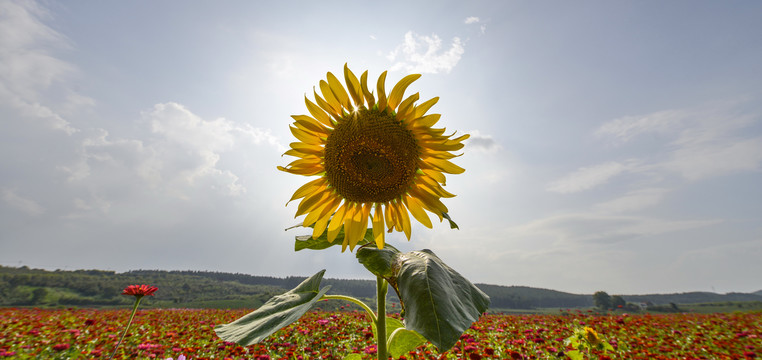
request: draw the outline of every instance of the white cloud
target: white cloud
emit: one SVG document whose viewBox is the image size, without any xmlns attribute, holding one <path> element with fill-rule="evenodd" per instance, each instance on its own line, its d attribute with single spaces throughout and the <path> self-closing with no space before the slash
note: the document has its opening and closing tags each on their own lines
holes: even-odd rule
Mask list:
<svg viewBox="0 0 762 360">
<path fill-rule="evenodd" d="M 531 242 L 535 239 L 544 239 L 558 245 L 562 243 L 597 242 L 614 242 L 646 236 L 650 236 L 703 227 L 721 223 L 721 220 L 672 220 L 646 217 L 600 214 L 591 213 L 571 213 L 539 219 L 507 230 L 511 237 L 526 239 Z"/>
<path fill-rule="evenodd" d="M 596 212 L 613 214 L 636 211 L 659 204 L 663 199 L 668 190 L 661 188 L 647 188 L 631 191 L 624 195 L 614 199 L 594 205 L 594 209 Z"/>
<path fill-rule="evenodd" d="M 41 215 L 45 213 L 45 208 L 33 200 L 21 196 L 15 191 L 10 189 L 4 188 L 2 191 L 2 200 L 11 207 L 28 215 L 35 216 Z"/>
<path fill-rule="evenodd" d="M 286 149 L 270 131 L 223 119 L 205 120 L 178 103 L 159 103 L 149 110 L 142 113 L 143 123 L 151 135 L 134 139 L 120 138 L 103 129 L 91 130 L 81 142 L 78 160 L 56 167 L 67 176 L 70 184 L 87 187 L 90 197 L 86 200 L 81 196 L 74 201 L 77 212 L 94 211 L 105 212 L 133 191 L 140 193 L 153 192 L 181 199 L 189 199 L 204 191 L 223 195 L 240 196 L 247 192 L 239 174 L 246 167 L 233 160 L 241 157 L 241 153 L 256 152 L 260 146 L 271 148 L 273 155 Z M 114 194 L 112 188 L 121 186 L 123 190 Z"/>
<path fill-rule="evenodd" d="M 681 147 L 673 152 L 670 159 L 661 164 L 664 170 L 677 172 L 686 179 L 693 181 L 711 177 L 728 175 L 734 173 L 759 171 L 762 164 L 762 136 L 757 138 L 729 141 L 718 140 Z"/>
<path fill-rule="evenodd" d="M 478 151 L 490 153 L 497 151 L 500 147 L 491 135 L 483 135 L 477 130 L 473 130 L 468 132 L 471 136 L 464 142 L 469 151 Z"/>
<path fill-rule="evenodd" d="M 682 109 L 661 111 L 641 116 L 631 116 L 619 118 L 605 123 L 595 131 L 595 135 L 613 140 L 619 146 L 645 134 L 659 135 L 660 142 L 653 143 L 654 137 L 650 138 L 649 149 L 653 158 L 650 169 L 657 169 L 663 172 L 676 172 L 686 179 L 695 180 L 747 171 L 759 171 L 762 167 L 762 136 L 753 136 L 754 132 L 744 131 L 758 123 L 759 114 L 739 114 L 735 107 L 737 103 L 715 103 L 692 109 Z"/>
<path fill-rule="evenodd" d="M 550 183 L 546 188 L 547 191 L 561 193 L 573 193 L 587 190 L 605 183 L 613 177 L 623 173 L 635 167 L 633 162 L 623 163 L 613 161 L 597 165 L 580 168 L 574 172 Z"/>
<path fill-rule="evenodd" d="M 435 33 L 430 36 L 420 35 L 410 31 L 405 34 L 403 43 L 395 48 L 387 57 L 391 61 L 394 63 L 390 70 L 404 70 L 411 73 L 435 73 L 444 72 L 448 73 L 456 66 L 464 52 L 464 43 L 457 37 L 453 38 L 450 48 L 445 51 L 442 47 L 442 41 Z"/>
<path fill-rule="evenodd" d="M 464 21 L 465 24 L 472 24 L 481 22 L 479 17 L 471 16 L 472 17 L 467 17 Z"/>
<path fill-rule="evenodd" d="M 79 95 L 74 95 L 71 90 L 65 87 L 65 81 L 77 70 L 74 66 L 53 56 L 49 49 L 68 49 L 70 45 L 68 39 L 43 23 L 41 19 L 49 17 L 47 12 L 33 2 L 21 1 L 5 1 L 0 4 L 0 104 L 16 110 L 21 117 L 42 120 L 49 128 L 62 131 L 69 135 L 75 134 L 78 130 L 55 109 L 69 109 L 81 106 L 91 106 L 93 102 Z M 53 101 L 48 98 L 48 93 L 55 93 L 55 89 L 63 93 L 62 100 Z"/>
<path fill-rule="evenodd" d="M 643 116 L 626 116 L 612 120 L 603 124 L 595 131 L 595 135 L 599 137 L 609 137 L 616 143 L 622 144 L 627 142 L 639 135 L 647 133 L 653 133 L 666 134 L 675 132 L 682 126 L 682 122 L 688 117 L 689 113 L 682 110 L 669 110 L 657 112 Z"/>
<path fill-rule="evenodd" d="M 481 34 L 485 34 L 487 25 L 483 23 L 479 17 L 471 16 L 467 17 L 464 21 L 464 23 L 468 25 L 473 24 L 482 24 L 479 26 L 480 32 Z"/>
</svg>

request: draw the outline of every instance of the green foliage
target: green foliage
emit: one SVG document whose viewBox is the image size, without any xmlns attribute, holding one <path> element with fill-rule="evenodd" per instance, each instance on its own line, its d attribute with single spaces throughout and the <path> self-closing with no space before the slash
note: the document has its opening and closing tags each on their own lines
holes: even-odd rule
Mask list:
<svg viewBox="0 0 762 360">
<path fill-rule="evenodd" d="M 603 291 L 599 291 L 593 294 L 593 301 L 596 307 L 597 307 L 604 310 L 610 309 L 612 306 L 612 301 L 610 295 Z"/>
<path fill-rule="evenodd" d="M 611 307 L 614 309 L 620 308 L 624 308 L 626 306 L 626 302 L 622 296 L 618 295 L 615 295 L 611 297 Z"/>
<path fill-rule="evenodd" d="M 321 279 L 325 271 L 324 269 L 306 280 L 294 289 L 283 294 L 274 297 L 267 301 L 263 306 L 247 315 L 227 324 L 216 326 L 215 331 L 220 338 L 226 341 L 238 343 L 243 346 L 247 346 L 258 343 L 282 328 L 295 322 L 311 308 L 327 291 L 330 287 L 319 288 Z"/>
<path fill-rule="evenodd" d="M 614 348 L 597 333 L 593 328 L 585 326 L 584 327 L 577 323 L 575 328 L 573 334 L 564 340 L 564 344 L 573 349 L 566 352 L 566 355 L 573 360 L 583 360 L 587 354 L 592 359 L 594 352 L 601 352 L 605 355 L 610 351 L 614 351 Z"/>
<path fill-rule="evenodd" d="M 396 358 L 406 354 L 411 351 L 415 350 L 417 347 L 426 343 L 426 339 L 420 334 L 412 330 L 405 329 L 404 324 L 397 319 L 387 318 L 387 334 L 389 334 L 388 345 L 389 354 Z M 390 321 L 394 323 L 393 327 L 388 326 Z"/>
<path fill-rule="evenodd" d="M 358 249 L 356 257 L 368 270 L 385 279 L 395 289 L 402 304 L 405 321 L 405 328 L 421 334 L 441 351 L 449 349 L 454 345 L 465 330 L 489 307 L 489 297 L 467 280 L 447 265 L 430 250 L 415 251 L 403 253 L 391 248 L 379 249 L 372 245 Z"/>
<path fill-rule="evenodd" d="M 124 287 L 131 284 L 147 283 L 159 287 L 154 297 L 141 304 L 141 308 L 246 308 L 257 307 L 275 295 L 283 293 L 304 281 L 305 277 L 289 277 L 283 278 L 235 273 L 200 271 L 178 271 L 136 270 L 124 273 L 100 270 L 50 271 L 25 267 L 0 267 L 0 306 L 73 307 L 122 307 L 131 305 L 131 299 L 120 294 Z M 490 297 L 490 312 L 542 313 L 548 308 L 569 308 L 594 306 L 592 296 L 521 286 L 503 286 L 483 284 L 475 285 Z M 759 303 L 762 299 L 761 295 L 736 293 L 720 294 L 704 292 L 693 292 L 676 294 L 621 295 L 628 303 L 623 310 L 633 312 L 640 308 L 636 304 L 650 302 L 659 306 L 673 302 L 686 311 L 709 312 L 724 312 L 761 310 Z M 375 297 L 375 281 L 354 279 L 323 279 L 322 284 L 331 287 L 331 292 L 344 294 L 360 299 L 371 299 Z M 32 303 L 33 291 L 38 288 L 44 288 L 48 294 L 38 303 Z M 336 310 L 345 305 L 339 302 L 324 302 L 319 305 L 322 310 Z M 388 301 L 394 303 L 399 301 L 395 292 L 390 292 Z"/>
</svg>

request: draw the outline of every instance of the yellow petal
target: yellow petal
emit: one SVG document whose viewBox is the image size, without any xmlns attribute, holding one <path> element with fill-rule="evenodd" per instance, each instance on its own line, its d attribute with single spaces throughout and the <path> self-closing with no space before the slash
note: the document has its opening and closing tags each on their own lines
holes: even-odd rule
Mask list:
<svg viewBox="0 0 762 360">
<path fill-rule="evenodd" d="M 361 85 L 363 93 L 369 109 L 373 107 L 375 104 L 375 99 L 368 87 L 367 79 L 368 77 L 368 71 L 365 71 L 361 76 Z"/>
<path fill-rule="evenodd" d="M 283 153 L 282 155 L 286 155 L 291 156 L 304 158 L 305 157 L 312 156 L 316 156 L 318 155 L 311 154 L 307 154 L 302 152 L 298 150 L 292 149 L 290 149 Z"/>
<path fill-rule="evenodd" d="M 385 235 L 384 230 L 384 216 L 382 206 L 381 204 L 376 204 L 372 221 L 373 233 L 374 240 L 376 244 L 379 249 L 383 249 L 385 243 L 384 239 Z"/>
<path fill-rule="evenodd" d="M 325 178 L 322 177 L 311 181 L 305 184 L 298 188 L 292 197 L 289 202 L 299 198 L 301 198 L 309 194 L 319 192 L 326 188 L 327 184 Z"/>
<path fill-rule="evenodd" d="M 332 73 L 328 72 L 327 75 L 328 83 L 332 92 L 336 97 L 339 101 L 342 106 L 347 109 L 351 111 L 353 108 L 349 101 L 349 97 L 344 87 L 336 77 Z"/>
<path fill-rule="evenodd" d="M 414 116 L 412 117 L 417 118 L 422 117 L 432 106 L 438 102 L 439 98 L 438 96 L 427 101 L 422 103 L 415 108 Z"/>
<path fill-rule="evenodd" d="M 421 147 L 437 151 L 456 151 L 462 149 L 464 146 L 464 144 L 456 142 L 455 143 L 443 142 L 421 142 Z"/>
<path fill-rule="evenodd" d="M 422 146 L 421 145 L 420 156 L 421 161 L 426 161 L 430 158 L 449 160 L 463 155 L 464 154 L 454 154 L 449 152 L 443 151 L 439 151 L 428 149 Z M 318 156 L 323 156 L 321 155 L 315 155 Z"/>
<path fill-rule="evenodd" d="M 420 223 L 429 228 L 432 228 L 432 224 L 428 216 L 417 199 L 413 197 L 405 196 L 404 199 L 404 203 L 407 207 L 410 212 Z"/>
<path fill-rule="evenodd" d="M 396 109 L 402 99 L 404 95 L 404 92 L 409 85 L 416 80 L 422 76 L 419 74 L 412 74 L 406 76 L 397 83 L 393 88 L 389 96 L 388 102 L 388 106 L 392 108 L 392 109 Z"/>
<path fill-rule="evenodd" d="M 306 168 L 286 168 L 282 166 L 278 166 L 277 168 L 278 170 L 294 174 L 308 176 L 320 174 L 322 172 L 324 172 L 324 169 L 318 167 Z"/>
<path fill-rule="evenodd" d="M 305 103 L 310 114 L 316 119 L 322 123 L 327 125 L 331 124 L 329 115 L 322 109 L 317 105 L 316 105 L 305 96 Z"/>
<path fill-rule="evenodd" d="M 313 91 L 315 99 L 317 103 L 317 105 L 330 115 L 334 115 L 334 116 L 340 113 L 340 109 L 335 109 L 325 100 L 319 95 L 317 93 L 314 87 L 313 86 Z M 331 124 L 327 124 L 325 125 L 331 126 Z"/>
<path fill-rule="evenodd" d="M 301 216 L 316 209 L 326 201 L 333 195 L 329 193 L 325 191 L 313 194 L 303 198 L 298 207 L 295 217 Z"/>
<path fill-rule="evenodd" d="M 446 176 L 439 171 L 434 169 L 422 169 L 422 171 L 425 175 L 430 177 L 436 181 L 443 185 L 446 185 Z"/>
<path fill-rule="evenodd" d="M 429 159 L 425 162 L 427 163 L 440 171 L 452 174 L 460 174 L 466 170 L 458 166 L 447 160 L 437 159 Z"/>
<path fill-rule="evenodd" d="M 450 193 L 442 188 L 438 182 L 431 178 L 426 176 L 421 176 L 416 179 L 416 182 L 419 182 L 420 187 L 427 189 L 430 189 L 432 193 L 441 197 L 447 198 L 451 198 L 456 196 L 454 194 Z"/>
<path fill-rule="evenodd" d="M 406 99 L 401 103 L 397 112 L 397 120 L 403 120 L 412 118 L 411 114 L 415 111 L 414 104 L 419 98 L 419 93 L 415 93 Z"/>
<path fill-rule="evenodd" d="M 319 145 L 325 143 L 319 137 L 307 131 L 291 126 L 289 128 L 294 136 L 299 140 L 305 143 L 315 145 Z"/>
<path fill-rule="evenodd" d="M 307 157 L 299 159 L 292 161 L 289 165 L 289 167 L 294 168 L 305 168 L 320 167 L 322 160 L 318 157 Z"/>
<path fill-rule="evenodd" d="M 442 213 L 449 213 L 449 211 L 445 205 L 435 196 L 424 190 L 418 188 L 414 186 L 409 189 L 409 194 L 417 198 L 420 202 L 422 206 L 431 212 L 437 215 L 442 222 Z"/>
<path fill-rule="evenodd" d="M 340 226 L 333 230 L 328 229 L 327 238 L 328 242 L 333 243 L 335 240 L 342 227 Z"/>
<path fill-rule="evenodd" d="M 429 128 L 435 124 L 440 120 L 441 116 L 441 114 L 431 114 L 425 116 L 419 117 L 414 120 L 412 124 L 413 127 L 416 127 Z"/>
<path fill-rule="evenodd" d="M 348 207 L 346 201 L 336 212 L 333 216 L 329 224 L 328 229 L 330 231 L 337 231 L 341 226 L 344 222 L 345 213 Z"/>
<path fill-rule="evenodd" d="M 328 211 L 338 197 L 339 196 L 334 196 L 327 198 L 314 207 L 314 210 L 310 211 L 304 219 L 303 222 L 303 226 L 309 226 L 325 218 L 326 223 L 330 218 Z"/>
<path fill-rule="evenodd" d="M 316 155 L 314 156 L 322 157 L 324 153 L 324 149 L 322 146 L 316 145 L 307 144 L 299 142 L 294 142 L 289 144 L 292 150 L 300 152 L 298 153 Z"/>
<path fill-rule="evenodd" d="M 303 115 L 292 115 L 292 117 L 295 121 L 295 124 L 300 128 L 314 133 L 318 133 L 326 135 L 326 136 L 330 134 L 330 131 L 322 124 L 318 121 L 309 116 Z"/>
<path fill-rule="evenodd" d="M 362 89 L 359 81 L 355 75 L 351 71 L 345 62 L 344 70 L 345 80 L 347 88 L 354 102 L 357 107 L 361 106 L 364 102 Z"/>
<path fill-rule="evenodd" d="M 315 239 L 319 238 L 325 231 L 327 224 L 329 220 L 329 217 L 321 217 L 315 224 L 313 231 L 312 238 Z"/>
<path fill-rule="evenodd" d="M 355 233 L 349 242 L 350 247 L 350 251 L 352 251 L 359 241 L 363 239 L 368 229 L 367 225 L 370 215 L 372 204 L 368 203 L 363 206 L 358 204 L 358 206 L 362 206 L 362 210 L 358 211 L 359 216 L 359 220 L 356 224 Z"/>
<path fill-rule="evenodd" d="M 319 86 L 323 95 L 325 99 L 330 105 L 332 108 L 336 109 L 336 114 L 341 114 L 341 104 L 332 91 L 330 85 L 326 81 L 322 80 L 319 82 Z"/>
<path fill-rule="evenodd" d="M 382 111 L 387 107 L 387 100 L 385 92 L 385 80 L 387 73 L 385 70 L 379 77 L 377 83 L 377 91 L 379 110 Z"/>
<path fill-rule="evenodd" d="M 384 210 L 385 219 L 387 226 L 389 232 L 391 232 L 395 225 L 395 223 L 393 215 L 393 211 L 391 206 L 390 203 L 387 203 Z"/>
<path fill-rule="evenodd" d="M 345 233 L 345 237 L 346 243 L 350 246 L 350 250 L 354 248 L 354 246 L 359 240 L 360 231 L 362 230 L 361 222 L 363 213 L 362 210 L 362 205 L 358 204 L 354 204 L 348 211 L 344 227 Z"/>
<path fill-rule="evenodd" d="M 410 240 L 411 234 L 411 223 L 406 209 L 402 205 L 401 203 L 395 203 L 394 205 L 401 222 L 402 228 L 408 240 Z"/>
</svg>

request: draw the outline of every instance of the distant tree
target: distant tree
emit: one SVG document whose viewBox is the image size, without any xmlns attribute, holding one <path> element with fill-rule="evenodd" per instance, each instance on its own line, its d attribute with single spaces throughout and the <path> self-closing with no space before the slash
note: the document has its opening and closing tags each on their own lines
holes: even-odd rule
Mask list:
<svg viewBox="0 0 762 360">
<path fill-rule="evenodd" d="M 625 308 L 626 302 L 623 298 L 624 297 L 617 295 L 615 295 L 611 297 L 611 305 L 613 309 L 621 308 Z"/>
<path fill-rule="evenodd" d="M 597 307 L 604 310 L 610 309 L 612 305 L 612 300 L 610 295 L 603 291 L 599 291 L 593 294 L 593 301 L 596 307 Z"/>
<path fill-rule="evenodd" d="M 44 288 L 36 288 L 36 289 L 32 291 L 32 295 L 31 302 L 33 304 L 39 304 L 43 303 L 48 293 L 48 291 Z"/>
</svg>

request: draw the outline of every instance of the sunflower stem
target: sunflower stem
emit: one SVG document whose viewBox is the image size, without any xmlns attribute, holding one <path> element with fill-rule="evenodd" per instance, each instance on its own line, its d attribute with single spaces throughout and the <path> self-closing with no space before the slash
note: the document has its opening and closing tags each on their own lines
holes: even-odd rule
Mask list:
<svg viewBox="0 0 762 360">
<path fill-rule="evenodd" d="M 126 326 L 113 352 L 109 358 L 109 360 L 113 359 L 127 332 L 133 320 L 137 310 L 140 302 L 142 298 L 142 296 L 136 296 L 136 298 L 132 312 L 127 325 Z"/>
<path fill-rule="evenodd" d="M 377 276 L 377 318 L 376 322 L 377 338 L 377 360 L 387 360 L 388 358 L 387 352 L 386 325 L 386 304 L 385 302 L 388 289 L 388 284 L 384 278 L 380 276 Z"/>
</svg>

